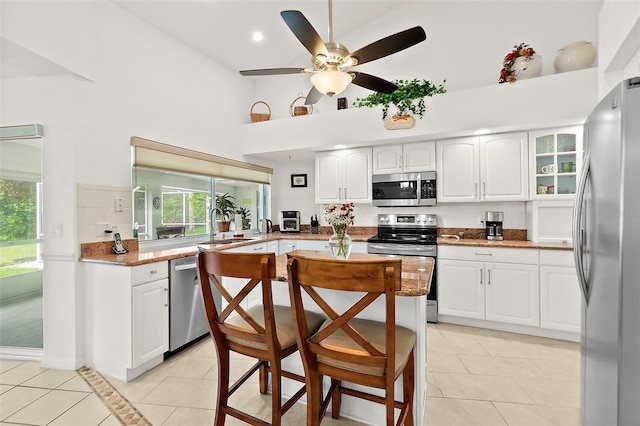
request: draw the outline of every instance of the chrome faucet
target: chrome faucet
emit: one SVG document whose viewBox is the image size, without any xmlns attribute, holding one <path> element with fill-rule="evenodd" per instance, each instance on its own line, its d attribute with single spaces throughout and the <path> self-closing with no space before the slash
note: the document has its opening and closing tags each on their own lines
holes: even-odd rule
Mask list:
<svg viewBox="0 0 640 426">
<path fill-rule="evenodd" d="M 210 225 L 211 223 L 210 230 L 210 240 L 214 240 L 217 233 L 217 223 L 215 219 L 215 213 L 219 211 L 219 209 L 217 208 L 212 208 L 210 214 Z"/>
</svg>

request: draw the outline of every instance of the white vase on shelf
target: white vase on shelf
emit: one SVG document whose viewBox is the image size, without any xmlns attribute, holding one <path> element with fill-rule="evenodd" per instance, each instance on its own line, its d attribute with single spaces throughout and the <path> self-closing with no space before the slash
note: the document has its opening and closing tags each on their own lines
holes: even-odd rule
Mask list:
<svg viewBox="0 0 640 426">
<path fill-rule="evenodd" d="M 572 43 L 560 49 L 554 63 L 554 68 L 560 73 L 588 68 L 594 63 L 597 53 L 595 48 L 591 42 L 583 41 L 577 41 L 579 42 Z"/>
<path fill-rule="evenodd" d="M 529 57 L 524 56 L 520 56 L 515 59 L 513 64 L 511 70 L 517 81 L 518 80 L 532 78 L 537 77 L 541 74 L 542 68 L 542 58 L 538 55 L 534 55 Z"/>
</svg>

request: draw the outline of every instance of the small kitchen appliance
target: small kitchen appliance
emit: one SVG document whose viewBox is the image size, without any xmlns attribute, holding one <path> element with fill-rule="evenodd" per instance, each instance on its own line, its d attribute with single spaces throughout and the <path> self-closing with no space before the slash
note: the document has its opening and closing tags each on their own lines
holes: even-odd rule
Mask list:
<svg viewBox="0 0 640 426">
<path fill-rule="evenodd" d="M 437 218 L 435 214 L 378 214 L 378 222 L 377 235 L 368 239 L 368 253 L 387 255 L 418 256 L 433 257 L 434 265 L 430 290 L 427 296 L 427 322 L 437 323 L 437 272 L 436 268 L 437 260 Z"/>
<path fill-rule="evenodd" d="M 372 205 L 378 207 L 419 206 L 436 206 L 436 171 L 428 171 L 416 173 L 405 173 L 373 175 L 372 180 Z"/>
<path fill-rule="evenodd" d="M 279 220 L 280 232 L 299 233 L 300 231 L 300 211 L 281 211 Z"/>
<path fill-rule="evenodd" d="M 494 240 L 503 241 L 503 229 L 504 213 L 496 211 L 487 211 L 485 215 L 486 236 L 487 240 Z"/>
</svg>

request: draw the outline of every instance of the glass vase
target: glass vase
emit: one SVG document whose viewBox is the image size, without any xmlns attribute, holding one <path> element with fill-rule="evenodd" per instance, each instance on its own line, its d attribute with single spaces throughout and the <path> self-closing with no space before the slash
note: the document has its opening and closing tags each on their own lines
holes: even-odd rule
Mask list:
<svg viewBox="0 0 640 426">
<path fill-rule="evenodd" d="M 334 233 L 329 239 L 329 245 L 331 253 L 334 259 L 346 259 L 349 257 L 352 247 L 352 239 L 346 232 L 348 227 L 346 225 L 344 226 L 334 225 L 333 228 Z"/>
</svg>

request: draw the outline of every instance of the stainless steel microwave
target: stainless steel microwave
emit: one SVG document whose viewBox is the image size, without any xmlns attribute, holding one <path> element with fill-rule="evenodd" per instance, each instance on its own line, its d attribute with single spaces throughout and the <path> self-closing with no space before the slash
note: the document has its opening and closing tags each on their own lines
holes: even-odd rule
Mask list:
<svg viewBox="0 0 640 426">
<path fill-rule="evenodd" d="M 373 175 L 372 180 L 372 188 L 373 206 L 384 207 L 419 206 L 436 206 L 436 171 L 429 171 L 427 172 L 405 173 L 393 174 Z"/>
</svg>

